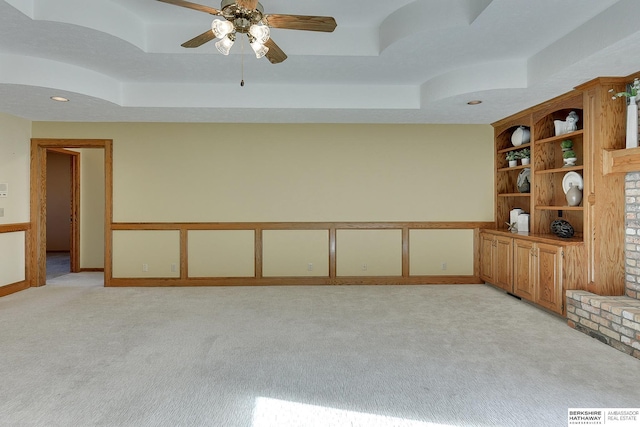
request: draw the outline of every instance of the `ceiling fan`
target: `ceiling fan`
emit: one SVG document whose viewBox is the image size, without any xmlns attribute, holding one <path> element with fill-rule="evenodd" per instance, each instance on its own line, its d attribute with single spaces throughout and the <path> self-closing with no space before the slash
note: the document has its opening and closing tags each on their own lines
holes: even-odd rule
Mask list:
<svg viewBox="0 0 640 427">
<path fill-rule="evenodd" d="M 328 32 L 333 32 L 337 25 L 334 17 L 276 14 L 264 14 L 263 6 L 256 0 L 222 0 L 220 10 L 210 7 L 182 0 L 157 0 L 159 1 L 223 17 L 225 19 L 213 19 L 212 28 L 181 45 L 186 48 L 195 48 L 218 37 L 216 48 L 222 53 L 227 55 L 236 38 L 236 33 L 247 34 L 252 48 L 258 58 L 265 56 L 274 64 L 282 62 L 288 57 L 270 37 L 270 28 Z"/>
</svg>

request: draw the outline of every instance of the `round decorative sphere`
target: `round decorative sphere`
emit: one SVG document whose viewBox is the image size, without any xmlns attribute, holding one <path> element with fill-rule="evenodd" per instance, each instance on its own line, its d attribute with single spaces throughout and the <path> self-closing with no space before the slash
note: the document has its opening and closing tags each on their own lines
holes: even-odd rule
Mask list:
<svg viewBox="0 0 640 427">
<path fill-rule="evenodd" d="M 565 220 L 558 219 L 551 223 L 551 229 L 552 233 L 562 238 L 568 238 L 573 237 L 575 232 L 573 228 L 570 223 Z"/>
</svg>

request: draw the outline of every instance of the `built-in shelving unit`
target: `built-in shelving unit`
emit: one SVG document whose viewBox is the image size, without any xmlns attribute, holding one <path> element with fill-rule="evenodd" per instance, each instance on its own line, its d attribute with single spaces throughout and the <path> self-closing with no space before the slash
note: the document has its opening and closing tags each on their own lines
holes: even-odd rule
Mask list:
<svg viewBox="0 0 640 427">
<path fill-rule="evenodd" d="M 481 231 L 481 277 L 486 281 L 553 311 L 564 314 L 564 294 L 567 289 L 583 289 L 601 295 L 620 295 L 624 293 L 624 172 L 640 169 L 640 148 L 624 150 L 626 105 L 610 96 L 609 90 L 623 91 L 627 83 L 633 81 L 635 75 L 621 78 L 599 78 L 578 87 L 573 91 L 494 123 L 495 145 L 495 229 Z M 577 206 L 568 206 L 562 180 L 571 172 L 582 177 L 583 201 Z M 512 233 L 508 228 L 511 209 L 522 208 L 530 217 L 529 232 Z M 531 154 L 531 164 L 509 167 L 506 158 L 507 153 L 529 147 Z M 551 224 L 558 219 L 569 221 L 575 232 L 572 238 L 561 238 L 552 233 Z M 520 126 L 530 129 L 530 142 L 514 147 L 510 138 Z M 517 188 L 518 175 L 526 168 L 530 168 L 530 193 L 521 193 Z M 573 165 L 565 166 L 562 143 L 570 139 L 577 160 Z M 574 131 L 566 132 L 556 122 L 565 121 L 572 111 L 579 117 Z"/>
<path fill-rule="evenodd" d="M 571 223 L 577 235 L 582 235 L 584 227 L 584 206 L 568 206 L 562 184 L 563 177 L 570 171 L 583 175 L 585 167 L 583 97 L 580 92 L 574 91 L 550 104 L 543 110 L 529 112 L 526 117 L 516 116 L 500 126 L 496 126 L 496 228 L 506 228 L 509 221 L 509 212 L 515 208 L 521 208 L 530 214 L 530 234 L 549 234 L 552 222 L 560 217 Z M 523 149 L 528 147 L 531 151 L 532 164 L 507 167 L 506 153 Z M 577 131 L 555 135 L 555 120 L 565 121 L 570 112 L 578 114 Z M 564 166 L 561 143 L 566 140 L 571 140 L 578 160 L 575 166 Z M 530 193 L 519 193 L 517 186 L 518 175 L 524 168 L 531 168 L 531 186 Z M 514 147 L 511 141 L 511 137 L 520 125 L 530 129 L 531 137 L 530 142 Z"/>
</svg>

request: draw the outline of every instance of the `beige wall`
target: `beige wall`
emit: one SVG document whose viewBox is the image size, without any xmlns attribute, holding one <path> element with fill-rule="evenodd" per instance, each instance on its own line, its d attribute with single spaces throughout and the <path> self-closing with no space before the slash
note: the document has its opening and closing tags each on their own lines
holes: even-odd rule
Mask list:
<svg viewBox="0 0 640 427">
<path fill-rule="evenodd" d="M 85 124 L 33 123 L 33 136 L 52 138 L 106 138 L 114 140 L 114 222 L 216 222 L 397 221 L 493 221 L 493 131 L 489 125 L 344 125 L 322 124 L 283 125 L 271 124 L 164 124 L 118 123 Z M 114 248 L 114 271 L 138 271 L 140 262 L 127 242 Z M 287 243 L 268 245 L 264 260 L 276 260 L 278 274 L 300 275 L 307 263 L 300 260 L 284 270 L 277 256 L 290 249 Z M 399 252 L 395 241 L 376 245 L 377 251 L 368 255 L 375 259 L 396 259 Z M 469 271 L 473 262 L 467 258 L 468 242 L 462 242 L 464 257 L 448 261 L 452 266 L 461 263 Z M 150 247 L 146 258 L 162 257 L 165 249 Z M 382 275 L 395 274 L 398 268 L 395 261 L 381 271 Z M 438 235 L 429 240 L 435 248 L 448 237 Z"/>
<path fill-rule="evenodd" d="M 30 152 L 31 122 L 27 120 L 0 113 L 0 183 L 9 183 L 9 197 L 0 199 L 0 206 L 4 211 L 4 216 L 0 216 L 0 224 L 29 223 L 30 169 Z M 24 280 L 24 269 L 26 256 L 24 245 L 24 232 L 0 234 L 0 287 Z"/>
</svg>

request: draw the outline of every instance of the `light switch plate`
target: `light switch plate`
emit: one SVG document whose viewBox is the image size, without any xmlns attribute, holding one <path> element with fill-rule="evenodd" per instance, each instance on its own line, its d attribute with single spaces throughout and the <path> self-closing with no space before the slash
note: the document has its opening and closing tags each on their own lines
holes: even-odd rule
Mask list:
<svg viewBox="0 0 640 427">
<path fill-rule="evenodd" d="M 0 183 L 0 197 L 8 197 L 8 183 Z"/>
</svg>

